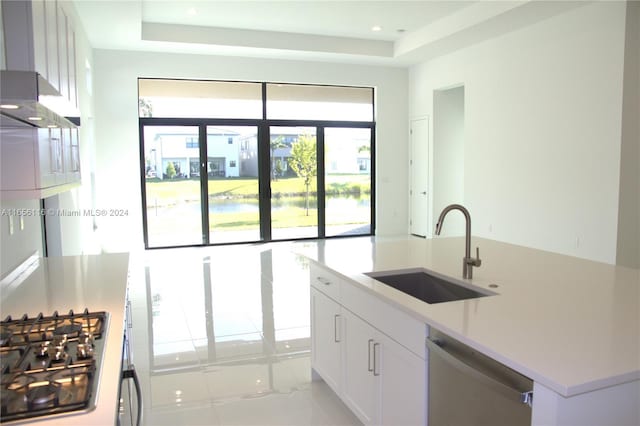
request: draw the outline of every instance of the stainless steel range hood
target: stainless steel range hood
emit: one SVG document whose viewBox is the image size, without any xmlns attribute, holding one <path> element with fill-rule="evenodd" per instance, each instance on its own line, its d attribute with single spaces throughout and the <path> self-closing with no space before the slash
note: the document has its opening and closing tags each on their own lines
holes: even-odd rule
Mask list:
<svg viewBox="0 0 640 426">
<path fill-rule="evenodd" d="M 77 111 L 69 107 L 69 103 L 55 88 L 36 72 L 28 71 L 10 71 L 2 70 L 0 74 L 0 126 L 5 127 L 40 127 L 44 128 L 51 127 L 69 128 L 79 126 L 79 115 Z"/>
</svg>

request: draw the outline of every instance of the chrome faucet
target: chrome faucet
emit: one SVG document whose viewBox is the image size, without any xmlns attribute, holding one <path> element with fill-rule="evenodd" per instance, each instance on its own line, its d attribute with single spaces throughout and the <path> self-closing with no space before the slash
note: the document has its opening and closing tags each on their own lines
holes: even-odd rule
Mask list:
<svg viewBox="0 0 640 426">
<path fill-rule="evenodd" d="M 457 204 L 451 204 L 443 209 L 440 215 L 435 228 L 435 234 L 440 235 L 444 219 L 448 212 L 455 209 L 459 210 L 464 214 L 466 223 L 465 238 L 465 256 L 463 259 L 463 278 L 472 279 L 472 266 L 480 267 L 481 263 L 481 259 L 479 257 L 479 247 L 476 248 L 476 257 L 472 258 L 470 253 L 471 249 L 471 220 L 469 212 L 464 206 Z"/>
</svg>

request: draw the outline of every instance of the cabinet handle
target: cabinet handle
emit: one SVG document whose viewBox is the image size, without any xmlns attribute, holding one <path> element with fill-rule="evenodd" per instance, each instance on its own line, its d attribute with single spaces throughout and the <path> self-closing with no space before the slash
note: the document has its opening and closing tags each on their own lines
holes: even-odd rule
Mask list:
<svg viewBox="0 0 640 426">
<path fill-rule="evenodd" d="M 372 362 L 371 364 L 372 359 L 371 352 L 372 352 L 371 348 L 371 344 L 375 341 L 373 339 L 369 339 L 368 342 L 368 371 L 373 373 L 375 365 L 372 368 Z M 375 359 L 374 362 L 375 364 Z"/>
<path fill-rule="evenodd" d="M 334 317 L 334 342 L 338 343 L 340 342 L 340 338 L 338 336 L 338 320 L 340 316 L 339 314 L 335 314 Z"/>
<path fill-rule="evenodd" d="M 325 285 L 331 285 L 331 281 L 323 277 L 317 277 L 317 281 Z"/>
<path fill-rule="evenodd" d="M 127 300 L 126 305 L 126 324 L 128 329 L 132 329 L 132 321 L 131 304 L 130 300 Z"/>
<path fill-rule="evenodd" d="M 378 367 L 378 358 L 376 354 L 376 348 L 379 348 L 380 344 L 381 343 L 374 343 L 373 348 L 373 375 L 375 376 L 379 376 L 380 374 Z"/>
</svg>

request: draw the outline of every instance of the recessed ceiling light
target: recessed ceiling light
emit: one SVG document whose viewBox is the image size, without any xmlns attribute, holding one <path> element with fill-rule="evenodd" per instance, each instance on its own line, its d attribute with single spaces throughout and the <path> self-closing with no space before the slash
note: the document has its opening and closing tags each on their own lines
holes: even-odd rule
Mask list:
<svg viewBox="0 0 640 426">
<path fill-rule="evenodd" d="M 192 7 L 187 10 L 187 14 L 191 16 L 195 16 L 197 14 L 197 10 L 193 7 Z"/>
<path fill-rule="evenodd" d="M 382 27 L 378 25 L 375 25 L 371 27 L 371 31 L 378 32 L 382 30 Z"/>
<path fill-rule="evenodd" d="M 19 107 L 18 105 L 10 104 L 2 104 L 1 106 L 0 104 L 0 108 L 5 109 L 18 109 Z"/>
<path fill-rule="evenodd" d="M 58 126 L 53 124 L 51 125 L 46 126 L 49 128 L 58 128 Z"/>
<path fill-rule="evenodd" d="M 28 120 L 35 121 L 40 121 L 44 119 L 41 117 L 35 116 L 33 117 L 28 117 Z"/>
</svg>

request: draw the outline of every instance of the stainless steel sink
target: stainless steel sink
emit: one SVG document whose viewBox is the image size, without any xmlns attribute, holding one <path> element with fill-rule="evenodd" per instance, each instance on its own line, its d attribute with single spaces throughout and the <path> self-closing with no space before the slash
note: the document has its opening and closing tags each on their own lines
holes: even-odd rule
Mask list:
<svg viewBox="0 0 640 426">
<path fill-rule="evenodd" d="M 366 275 L 384 283 L 404 293 L 430 304 L 440 303 L 488 296 L 496 294 L 480 288 L 453 282 L 453 281 L 440 277 L 421 269 L 412 269 L 410 270 L 386 271 L 366 273 Z"/>
</svg>

